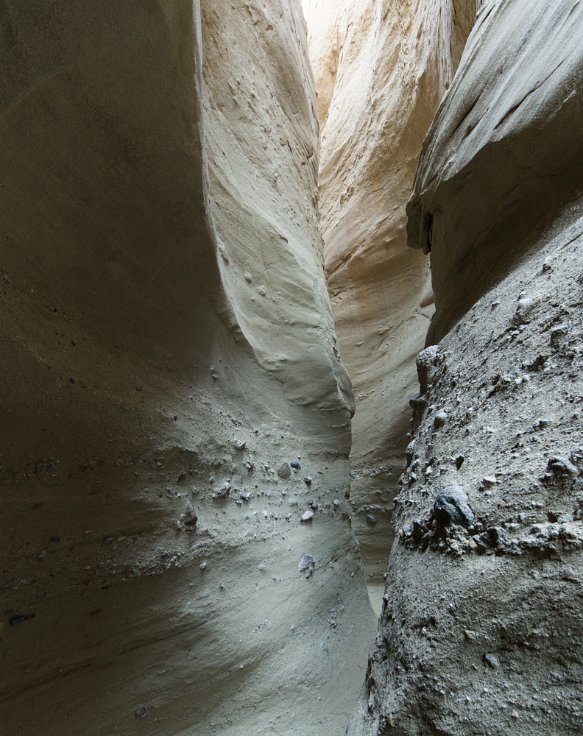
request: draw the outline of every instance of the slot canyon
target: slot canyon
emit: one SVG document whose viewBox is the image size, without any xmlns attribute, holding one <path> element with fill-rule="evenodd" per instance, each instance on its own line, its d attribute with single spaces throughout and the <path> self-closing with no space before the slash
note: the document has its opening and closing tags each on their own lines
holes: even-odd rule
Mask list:
<svg viewBox="0 0 583 736">
<path fill-rule="evenodd" d="M 0 0 L 0 190 L 1 488 L 0 735 L 9 736 L 562 736 L 581 734 L 583 712 L 583 1 L 565 0 Z"/>
</svg>

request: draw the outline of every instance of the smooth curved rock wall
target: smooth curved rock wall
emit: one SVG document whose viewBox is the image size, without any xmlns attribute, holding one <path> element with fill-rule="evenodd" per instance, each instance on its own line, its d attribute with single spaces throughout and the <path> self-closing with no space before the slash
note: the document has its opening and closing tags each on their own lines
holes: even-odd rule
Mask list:
<svg viewBox="0 0 583 736">
<path fill-rule="evenodd" d="M 276 734 L 342 733 L 360 684 L 373 624 L 357 549 L 348 523 L 350 386 L 336 355 L 314 207 L 317 135 L 302 19 L 287 2 L 249 2 L 239 9 L 226 4 L 218 16 L 215 2 L 51 2 L 38 5 L 9 0 L 0 7 L 0 123 L 4 144 L 0 153 L 0 294 L 2 353 L 0 400 L 4 412 L 0 459 L 2 512 L 0 720 L 3 734 L 74 734 L 247 734 L 260 730 Z M 276 469 L 298 456 L 302 469 L 281 478 Z M 305 553 L 315 558 L 312 577 L 297 569 Z M 300 524 L 301 514 L 312 511 L 313 522 Z"/>
</svg>

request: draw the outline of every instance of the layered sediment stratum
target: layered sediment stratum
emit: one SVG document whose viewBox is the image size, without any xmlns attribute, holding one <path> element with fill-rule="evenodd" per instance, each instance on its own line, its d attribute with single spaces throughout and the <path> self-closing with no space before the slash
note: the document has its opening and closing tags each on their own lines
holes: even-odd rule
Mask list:
<svg viewBox="0 0 583 736">
<path fill-rule="evenodd" d="M 583 346 L 581 253 L 583 245 L 583 143 L 579 133 L 583 123 L 583 50 L 578 40 L 583 23 L 583 6 L 577 2 L 535 4 L 522 0 L 484 3 L 453 83 L 424 144 L 409 210 L 409 242 L 430 252 L 436 303 L 428 348 L 417 357 L 420 387 L 395 518 L 396 539 L 389 564 L 384 606 L 360 704 L 348 733 L 416 735 L 435 733 L 469 736 L 487 733 L 536 735 L 578 733 L 582 715 L 583 654 L 582 650 L 583 460 L 581 425 Z"/>
<path fill-rule="evenodd" d="M 348 522 L 351 387 L 337 355 L 316 216 L 317 124 L 303 20 L 296 4 L 276 0 L 238 4 L 154 2 L 44 3 L 35 5 L 9 0 L 0 9 L 2 79 L 0 83 L 1 318 L 3 423 L 0 462 L 2 512 L 0 720 L 3 734 L 150 734 L 342 733 L 361 682 L 373 624 L 358 555 Z"/>
</svg>

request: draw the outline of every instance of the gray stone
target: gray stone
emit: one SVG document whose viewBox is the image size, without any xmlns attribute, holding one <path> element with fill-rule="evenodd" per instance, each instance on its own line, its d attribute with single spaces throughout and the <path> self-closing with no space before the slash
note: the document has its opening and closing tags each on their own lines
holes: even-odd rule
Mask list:
<svg viewBox="0 0 583 736">
<path fill-rule="evenodd" d="M 291 468 L 289 462 L 283 462 L 277 470 L 277 474 L 280 478 L 285 479 L 289 479 L 291 476 Z"/>
<path fill-rule="evenodd" d="M 426 348 L 417 355 L 416 364 L 421 393 L 422 395 L 426 393 L 428 388 L 432 381 L 438 366 L 442 358 L 439 346 L 433 345 Z"/>
<path fill-rule="evenodd" d="M 212 495 L 212 499 L 226 499 L 230 494 L 232 487 L 230 482 L 226 481 L 222 484 L 217 488 L 216 488 Z"/>
<path fill-rule="evenodd" d="M 538 431 L 546 428 L 552 424 L 552 420 L 548 418 L 538 418 L 533 424 L 533 429 Z"/>
<path fill-rule="evenodd" d="M 575 465 L 579 467 L 583 467 L 583 447 L 576 447 L 571 450 L 570 455 L 570 461 Z"/>
<path fill-rule="evenodd" d="M 188 503 L 185 511 L 183 515 L 183 524 L 186 526 L 191 528 L 196 526 L 198 519 L 197 515 L 193 508 L 192 504 Z"/>
<path fill-rule="evenodd" d="M 578 469 L 571 461 L 566 458 L 560 457 L 553 457 L 548 460 L 547 466 L 547 470 L 556 476 L 574 476 L 578 475 Z"/>
<path fill-rule="evenodd" d="M 433 421 L 433 425 L 434 429 L 438 429 L 444 426 L 448 419 L 448 414 L 444 410 L 440 410 L 435 416 Z"/>
<path fill-rule="evenodd" d="M 439 494 L 434 502 L 433 511 L 433 515 L 438 525 L 444 527 L 450 524 L 457 524 L 461 526 L 468 527 L 474 523 L 475 518 L 474 514 L 469 505 L 467 494 L 458 485 L 452 485 L 444 488 Z"/>
<path fill-rule="evenodd" d="M 500 661 L 496 655 L 492 653 L 485 653 L 483 656 L 484 662 L 493 669 L 498 669 L 500 666 Z"/>
<path fill-rule="evenodd" d="M 298 565 L 298 571 L 303 572 L 309 569 L 313 569 L 315 565 L 313 556 L 309 554 L 305 553 L 302 557 Z"/>
</svg>

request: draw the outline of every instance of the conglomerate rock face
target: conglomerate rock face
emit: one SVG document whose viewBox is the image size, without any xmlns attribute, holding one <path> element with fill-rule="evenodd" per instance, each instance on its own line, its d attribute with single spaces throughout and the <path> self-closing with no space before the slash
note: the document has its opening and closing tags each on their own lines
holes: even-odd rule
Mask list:
<svg viewBox="0 0 583 736">
<path fill-rule="evenodd" d="M 0 721 L 2 734 L 227 734 L 335 734 L 343 731 L 362 679 L 373 623 L 348 513 L 351 388 L 337 355 L 316 219 L 317 121 L 302 18 L 297 5 L 279 0 L 243 3 L 131 1 L 25 3 L 8 0 L 0 6 L 0 125 L 3 141 L 0 156 L 2 362 L 1 519 Z"/>
<path fill-rule="evenodd" d="M 428 346 L 417 358 L 421 394 L 414 403 L 413 432 L 395 514 L 396 541 L 390 559 L 384 605 L 361 702 L 354 715 L 349 734 L 547 735 L 580 733 L 583 710 L 583 566 L 583 319 L 583 277 L 581 257 L 583 245 L 583 48 L 580 42 L 583 6 L 577 2 L 533 4 L 527 0 L 502 0 L 483 5 L 457 74 L 423 148 L 409 211 L 410 242 L 430 252 L 437 307 Z"/>
<path fill-rule="evenodd" d="M 355 387 L 356 413 L 353 422 L 352 470 L 353 474 L 353 501 L 357 513 L 354 526 L 362 546 L 370 582 L 381 585 L 390 543 L 390 512 L 405 449 L 410 411 L 408 400 L 415 392 L 415 355 L 423 346 L 433 307 L 427 259 L 407 248 L 405 206 L 411 192 L 415 168 L 421 145 L 443 94 L 453 76 L 475 16 L 475 0 L 338 0 L 313 0 L 307 3 L 310 54 L 319 98 L 321 129 L 320 211 L 327 270 L 341 353 Z"/>
</svg>

